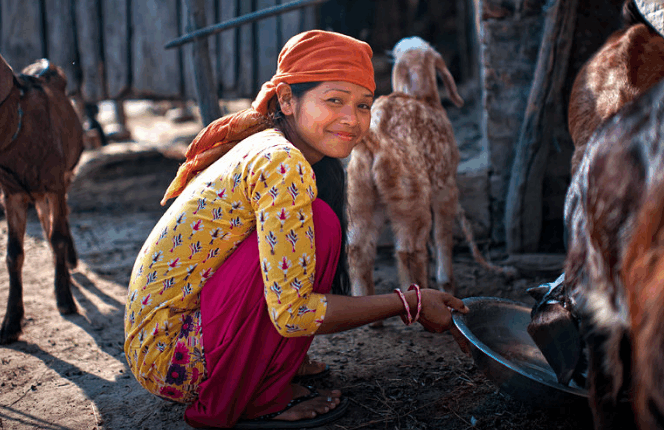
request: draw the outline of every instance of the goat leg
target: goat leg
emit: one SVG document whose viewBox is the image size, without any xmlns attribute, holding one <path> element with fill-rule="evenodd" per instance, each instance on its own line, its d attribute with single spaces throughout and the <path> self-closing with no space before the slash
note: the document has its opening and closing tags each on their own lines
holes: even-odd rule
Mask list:
<svg viewBox="0 0 664 430">
<path fill-rule="evenodd" d="M 368 209 L 357 213 L 352 213 L 349 217 L 348 242 L 348 259 L 350 279 L 352 283 L 351 287 L 353 296 L 360 296 L 373 295 L 375 292 L 375 286 L 373 278 L 373 271 L 376 254 L 377 244 L 378 237 L 385 221 L 384 217 L 378 212 L 373 212 L 373 204 Z"/>
<path fill-rule="evenodd" d="M 61 314 L 69 314 L 76 313 L 77 309 L 71 292 L 70 275 L 67 265 L 67 261 L 73 249 L 73 243 L 67 219 L 67 213 L 66 198 L 64 192 L 54 194 L 51 207 L 53 221 L 51 234 L 49 240 L 54 255 L 55 273 L 55 289 L 56 301 L 58 309 Z M 74 252 L 73 257 L 77 257 Z"/>
<path fill-rule="evenodd" d="M 8 237 L 6 261 L 9 277 L 9 293 L 6 312 L 0 330 L 0 344 L 8 344 L 17 340 L 21 332 L 21 324 L 24 314 L 24 307 L 22 289 L 22 270 L 24 259 L 24 236 L 26 228 L 26 220 L 28 205 L 28 197 L 22 194 L 9 194 L 4 191 L 4 204 L 8 228 Z"/>
<path fill-rule="evenodd" d="M 455 187 L 439 197 L 432 199 L 433 226 L 433 234 L 435 249 L 436 271 L 436 281 L 438 289 L 454 295 L 456 294 L 453 272 L 453 231 L 458 201 L 458 191 Z"/>
<path fill-rule="evenodd" d="M 626 335 L 621 336 L 616 333 L 607 333 L 597 329 L 590 333 L 582 326 L 582 332 L 586 333 L 589 365 L 587 381 L 589 394 L 589 402 L 593 416 L 595 430 L 621 430 L 635 428 L 633 414 L 630 400 L 624 395 L 628 393 L 630 360 L 629 340 Z"/>
<path fill-rule="evenodd" d="M 353 156 L 348 165 L 347 170 L 348 183 L 347 192 L 347 210 L 348 222 L 347 231 L 349 275 L 351 280 L 352 296 L 360 296 L 373 295 L 375 290 L 373 271 L 378 237 L 385 222 L 385 216 L 377 206 L 378 202 L 373 178 L 371 174 L 372 155 L 362 146 L 354 149 Z M 371 139 L 375 137 L 370 132 L 364 139 Z"/>
<path fill-rule="evenodd" d="M 44 234 L 44 238 L 50 238 L 52 233 L 53 214 L 55 210 L 53 206 L 55 205 L 58 197 L 52 193 L 48 193 L 37 197 L 35 201 L 35 206 Z M 68 216 L 65 216 L 64 220 L 65 235 L 67 243 L 67 256 L 66 260 L 69 268 L 72 269 L 76 267 L 78 260 L 72 237 L 68 220 Z M 68 208 L 65 207 L 66 212 L 68 215 Z"/>
<path fill-rule="evenodd" d="M 422 288 L 428 288 L 428 252 L 426 247 L 423 249 L 416 249 L 412 251 L 405 251 L 397 250 L 397 264 L 401 287 L 406 288 L 412 283 L 416 283 Z"/>
</svg>

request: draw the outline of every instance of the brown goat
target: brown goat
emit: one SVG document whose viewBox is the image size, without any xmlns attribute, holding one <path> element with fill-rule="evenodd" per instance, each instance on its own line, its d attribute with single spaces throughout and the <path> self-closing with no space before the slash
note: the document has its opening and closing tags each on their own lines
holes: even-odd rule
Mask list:
<svg viewBox="0 0 664 430">
<path fill-rule="evenodd" d="M 633 407 L 639 429 L 664 429 L 663 415 L 664 411 L 664 318 L 662 314 L 662 303 L 664 303 L 664 229 L 664 181 L 660 176 L 650 188 L 644 204 L 636 221 L 635 234 L 625 253 L 624 264 L 626 269 L 621 273 L 627 294 L 630 313 L 630 330 L 632 338 L 632 353 Z"/>
<path fill-rule="evenodd" d="M 353 295 L 370 295 L 374 293 L 372 274 L 378 236 L 387 218 L 394 233 L 400 286 L 416 283 L 425 289 L 428 285 L 428 254 L 427 245 L 433 218 L 439 288 L 454 292 L 452 269 L 452 230 L 457 209 L 458 195 L 456 180 L 459 153 L 451 124 L 441 103 L 436 82 L 436 71 L 450 78 L 444 82 L 458 107 L 463 103 L 441 56 L 420 38 L 408 38 L 399 42 L 393 51 L 395 61 L 392 78 L 393 93 L 379 98 L 373 103 L 371 126 L 367 136 L 354 149 L 347 169 L 348 181 L 348 258 Z"/>
<path fill-rule="evenodd" d="M 53 251 L 55 267 L 55 293 L 58 310 L 64 314 L 75 313 L 77 309 L 70 288 L 70 275 L 67 265 L 75 267 L 77 260 L 68 220 L 68 209 L 66 201 L 66 191 L 73 177 L 73 170 L 79 159 L 83 149 L 83 131 L 79 118 L 65 93 L 66 77 L 61 69 L 42 59 L 26 68 L 18 76 L 0 55 L 0 184 L 8 227 L 7 265 L 9 276 L 9 295 L 7 309 L 0 331 L 0 345 L 16 341 L 21 332 L 21 323 L 24 313 L 22 294 L 22 268 L 24 260 L 23 241 L 26 228 L 26 218 L 29 204 L 34 203 L 45 235 Z"/>
<path fill-rule="evenodd" d="M 395 247 L 400 287 L 406 287 L 413 282 L 424 288 L 429 286 L 428 274 L 429 256 L 427 247 L 433 224 L 433 239 L 436 264 L 436 288 L 455 294 L 452 266 L 453 231 L 455 219 L 462 211 L 458 203 L 458 190 L 456 181 L 459 153 L 452 126 L 441 103 L 436 82 L 436 72 L 440 73 L 450 98 L 459 107 L 463 105 L 455 84 L 441 56 L 425 41 L 417 37 L 401 39 L 392 52 L 395 60 L 392 76 L 393 94 L 380 97 L 373 104 L 370 131 L 354 149 L 347 168 L 348 186 L 348 258 L 353 295 L 370 295 L 374 293 L 373 270 L 378 236 L 385 222 L 389 219 L 395 238 Z M 482 259 L 472 241 L 468 221 L 462 215 L 461 222 L 476 259 L 493 268 Z"/>
<path fill-rule="evenodd" d="M 575 148 L 571 164 L 572 175 L 576 172 L 584 151 L 585 145 L 598 126 L 614 114 L 624 105 L 649 89 L 664 77 L 664 38 L 645 22 L 633 2 L 628 0 L 623 7 L 623 19 L 626 27 L 613 33 L 596 54 L 587 61 L 576 76 L 570 96 L 568 115 L 568 126 Z"/>
<path fill-rule="evenodd" d="M 569 330 L 567 335 L 577 337 L 587 348 L 587 385 L 589 392 L 589 400 L 596 430 L 634 428 L 637 424 L 640 429 L 664 429 L 664 314 L 661 310 L 664 293 L 664 280 L 662 213 L 664 206 L 664 145 L 661 137 L 664 133 L 664 82 L 661 82 L 623 108 L 592 135 L 566 197 L 565 220 L 570 238 L 564 280 L 535 306 L 529 333 L 539 321 L 574 319 L 579 331 Z"/>
</svg>

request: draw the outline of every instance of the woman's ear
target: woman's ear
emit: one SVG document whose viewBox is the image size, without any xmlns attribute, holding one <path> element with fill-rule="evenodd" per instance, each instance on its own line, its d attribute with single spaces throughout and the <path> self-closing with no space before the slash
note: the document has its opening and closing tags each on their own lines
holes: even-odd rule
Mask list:
<svg viewBox="0 0 664 430">
<path fill-rule="evenodd" d="M 284 115 L 292 115 L 294 111 L 293 102 L 293 97 L 291 88 L 289 84 L 281 82 L 277 85 L 276 90 L 279 103 L 281 110 Z"/>
</svg>

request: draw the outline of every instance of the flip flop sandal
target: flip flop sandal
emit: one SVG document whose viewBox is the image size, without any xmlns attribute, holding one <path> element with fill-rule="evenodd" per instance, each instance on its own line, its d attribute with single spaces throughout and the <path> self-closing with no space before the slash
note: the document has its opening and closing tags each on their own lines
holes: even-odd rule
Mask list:
<svg viewBox="0 0 664 430">
<path fill-rule="evenodd" d="M 314 374 L 302 375 L 296 375 L 293 379 L 293 383 L 304 381 L 316 381 L 328 376 L 332 372 L 330 367 L 327 363 L 323 371 Z"/>
<path fill-rule="evenodd" d="M 340 402 L 335 408 L 324 414 L 319 414 L 313 418 L 294 421 L 274 420 L 275 417 L 298 404 L 303 402 L 321 396 L 313 387 L 306 387 L 311 391 L 309 394 L 293 399 L 283 410 L 273 413 L 267 414 L 251 420 L 240 421 L 235 425 L 234 429 L 295 429 L 319 427 L 330 423 L 340 418 L 346 411 L 349 405 L 348 398 L 342 398 Z"/>
</svg>

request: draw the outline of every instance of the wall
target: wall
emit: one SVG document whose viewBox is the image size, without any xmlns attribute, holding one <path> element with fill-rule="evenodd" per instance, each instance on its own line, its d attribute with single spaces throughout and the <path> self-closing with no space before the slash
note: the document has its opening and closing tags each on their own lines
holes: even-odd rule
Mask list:
<svg viewBox="0 0 664 430">
<path fill-rule="evenodd" d="M 63 68 L 69 79 L 68 91 L 72 94 L 80 93 L 87 100 L 96 101 L 111 98 L 136 97 L 172 99 L 185 98 L 196 98 L 190 52 L 191 45 L 169 50 L 163 49 L 165 44 L 188 32 L 189 26 L 185 0 L 59 0 L 35 1 L 5 0 L 0 3 L 0 51 L 16 72 L 39 58 L 45 57 Z M 276 67 L 278 49 L 291 35 L 316 27 L 316 7 L 307 7 L 236 29 L 232 29 L 208 38 L 219 97 L 252 97 L 259 91 L 259 84 L 271 77 Z M 239 15 L 278 4 L 282 0 L 205 0 L 207 25 L 218 23 Z"/>
</svg>

